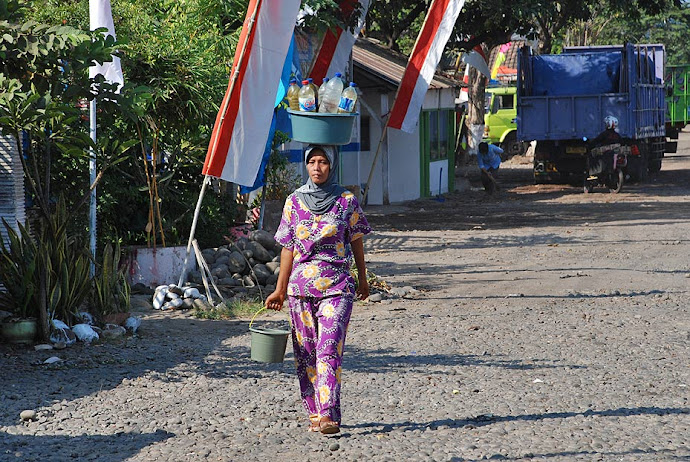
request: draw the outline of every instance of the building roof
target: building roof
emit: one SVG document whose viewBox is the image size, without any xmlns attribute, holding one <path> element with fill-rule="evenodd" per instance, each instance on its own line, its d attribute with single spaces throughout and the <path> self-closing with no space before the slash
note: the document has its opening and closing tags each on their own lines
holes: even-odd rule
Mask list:
<svg viewBox="0 0 690 462">
<path fill-rule="evenodd" d="M 394 92 L 399 86 L 403 77 L 408 58 L 404 55 L 383 47 L 376 40 L 365 38 L 358 38 L 353 48 L 352 54 L 358 85 L 363 89 L 385 89 Z M 429 87 L 439 89 L 458 87 L 462 84 L 458 81 L 452 80 L 436 74 Z"/>
</svg>

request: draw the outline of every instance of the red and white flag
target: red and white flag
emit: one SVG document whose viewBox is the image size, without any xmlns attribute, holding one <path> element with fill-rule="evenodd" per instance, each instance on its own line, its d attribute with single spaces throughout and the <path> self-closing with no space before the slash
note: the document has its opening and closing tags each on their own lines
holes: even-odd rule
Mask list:
<svg viewBox="0 0 690 462">
<path fill-rule="evenodd" d="M 464 0 L 433 0 L 414 48 L 411 54 L 388 121 L 388 126 L 410 133 L 414 131 L 426 92 L 433 77 L 456 20 L 464 4 Z"/>
<path fill-rule="evenodd" d="M 300 5 L 300 0 L 251 0 L 235 54 L 230 82 L 216 119 L 202 173 L 241 185 L 253 185 L 260 167 L 272 119 L 277 91 Z"/>
<path fill-rule="evenodd" d="M 328 30 L 325 34 L 309 76 L 312 77 L 317 85 L 321 85 L 324 77 L 332 77 L 336 72 L 340 72 L 344 74 L 347 69 L 351 52 L 360 31 L 363 27 L 368 9 L 370 4 L 370 0 L 341 0 L 340 5 L 341 12 L 346 16 L 352 12 L 356 3 L 360 4 L 362 9 L 354 34 L 339 27 L 334 30 Z"/>
<path fill-rule="evenodd" d="M 116 38 L 110 2 L 109 0 L 89 0 L 90 26 L 91 31 L 100 28 L 107 28 L 108 32 L 104 35 L 111 35 Z M 97 74 L 102 74 L 107 82 L 123 85 L 124 81 L 119 57 L 113 56 L 112 62 L 106 62 L 89 67 L 90 78 L 94 78 Z"/>
</svg>

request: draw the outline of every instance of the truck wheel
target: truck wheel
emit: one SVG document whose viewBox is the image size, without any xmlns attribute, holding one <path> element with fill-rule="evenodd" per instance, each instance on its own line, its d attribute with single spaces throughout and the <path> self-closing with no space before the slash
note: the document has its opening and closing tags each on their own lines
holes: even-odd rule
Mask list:
<svg viewBox="0 0 690 462">
<path fill-rule="evenodd" d="M 523 142 L 517 140 L 516 132 L 513 131 L 507 135 L 503 141 L 500 146 L 504 151 L 503 160 L 506 160 L 514 156 L 520 156 L 524 155 L 527 149 L 527 144 Z"/>
<path fill-rule="evenodd" d="M 661 169 L 662 164 L 662 160 L 660 159 L 656 159 L 649 162 L 649 172 L 652 173 L 658 173 Z"/>
</svg>

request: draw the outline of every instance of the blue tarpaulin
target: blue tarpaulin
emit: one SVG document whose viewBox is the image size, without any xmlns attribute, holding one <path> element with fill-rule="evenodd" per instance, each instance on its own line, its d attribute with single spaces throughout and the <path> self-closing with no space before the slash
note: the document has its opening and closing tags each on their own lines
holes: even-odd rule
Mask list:
<svg viewBox="0 0 690 462">
<path fill-rule="evenodd" d="M 537 96 L 561 96 L 615 93 L 619 92 L 621 61 L 621 52 L 611 52 L 609 53 L 588 53 L 535 56 L 532 61 L 533 67 L 533 84 L 532 95 Z"/>
</svg>

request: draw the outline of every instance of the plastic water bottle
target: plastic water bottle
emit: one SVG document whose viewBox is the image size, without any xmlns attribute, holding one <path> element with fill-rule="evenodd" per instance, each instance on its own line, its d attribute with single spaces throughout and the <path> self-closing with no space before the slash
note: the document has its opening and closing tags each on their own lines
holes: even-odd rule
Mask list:
<svg viewBox="0 0 690 462">
<path fill-rule="evenodd" d="M 341 73 L 336 73 L 335 77 L 326 84 L 323 96 L 323 100 L 319 108 L 319 112 L 330 113 L 337 113 L 341 95 L 343 90 L 343 84 L 340 77 Z"/>
<path fill-rule="evenodd" d="M 341 96 L 338 108 L 338 113 L 350 113 L 354 112 L 355 104 L 357 100 L 358 95 L 356 89 L 357 85 L 353 82 L 350 82 L 349 86 L 344 90 Z"/>
<path fill-rule="evenodd" d="M 313 83 L 313 79 L 312 78 L 308 78 L 307 80 L 312 88 L 312 91 L 313 89 L 316 100 L 316 109 L 317 107 L 318 109 L 319 99 L 319 90 L 320 92 L 319 86 Z"/>
<path fill-rule="evenodd" d="M 299 94 L 300 88 L 298 84 L 296 79 L 292 79 L 288 88 L 287 95 L 288 104 L 290 109 L 296 111 L 300 111 L 299 102 Z"/>
<path fill-rule="evenodd" d="M 299 106 L 300 111 L 307 112 L 316 112 L 316 96 L 314 93 L 313 89 L 309 84 L 308 80 L 304 80 L 298 94 Z"/>
<path fill-rule="evenodd" d="M 323 100 L 323 93 L 324 95 L 326 85 L 329 80 L 329 78 L 325 77 L 322 82 L 322 84 L 319 88 L 318 95 L 317 94 L 318 103 Z"/>
</svg>

